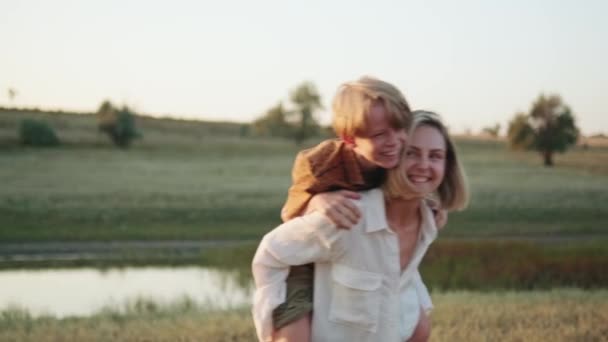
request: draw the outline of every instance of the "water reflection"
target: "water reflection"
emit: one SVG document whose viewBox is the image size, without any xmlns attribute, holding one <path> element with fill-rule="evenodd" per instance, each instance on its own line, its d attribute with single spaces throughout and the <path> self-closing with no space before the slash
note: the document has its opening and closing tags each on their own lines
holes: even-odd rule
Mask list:
<svg viewBox="0 0 608 342">
<path fill-rule="evenodd" d="M 106 307 L 123 307 L 125 303 L 134 301 L 140 298 L 149 299 L 160 304 L 170 304 L 187 297 L 196 303 L 215 309 L 225 309 L 249 304 L 252 292 L 252 285 L 244 286 L 240 284 L 238 272 L 199 267 L 138 267 L 100 270 L 92 268 L 68 269 L 0 271 L 0 310 L 15 306 L 26 309 L 33 315 L 50 314 L 59 317 L 74 315 L 89 315 Z"/>
</svg>

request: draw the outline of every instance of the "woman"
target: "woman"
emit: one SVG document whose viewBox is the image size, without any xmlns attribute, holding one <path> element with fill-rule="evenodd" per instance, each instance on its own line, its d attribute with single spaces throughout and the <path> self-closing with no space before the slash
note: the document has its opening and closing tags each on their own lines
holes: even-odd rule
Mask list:
<svg viewBox="0 0 608 342">
<path fill-rule="evenodd" d="M 389 341 L 424 340 L 429 336 L 417 336 L 416 328 L 421 316 L 421 307 L 430 309 L 430 300 L 426 304 L 417 291 L 419 279 L 418 266 L 426 250 L 437 234 L 432 212 L 424 198 L 435 197 L 444 209 L 464 209 L 468 198 L 464 176 L 451 141 L 444 126 L 436 114 L 418 111 L 414 113 L 410 142 L 398 168 L 389 171 L 384 187 L 362 192 L 358 205 L 363 215 L 358 224 L 349 231 L 340 230 L 321 213 L 315 212 L 289 221 L 278 227 L 264 237 L 253 260 L 253 272 L 256 285 L 253 312 L 258 338 L 263 341 L 272 340 L 272 310 L 285 300 L 285 281 L 289 266 L 315 262 L 314 309 L 312 328 L 312 341 Z"/>
</svg>

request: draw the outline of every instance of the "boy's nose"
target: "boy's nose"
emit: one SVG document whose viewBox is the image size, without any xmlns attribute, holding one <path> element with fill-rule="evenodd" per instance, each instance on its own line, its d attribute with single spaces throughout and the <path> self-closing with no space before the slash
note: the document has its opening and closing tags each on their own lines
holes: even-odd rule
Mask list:
<svg viewBox="0 0 608 342">
<path fill-rule="evenodd" d="M 397 131 L 397 137 L 399 141 L 403 144 L 405 144 L 407 141 L 408 136 L 407 135 L 406 131 L 403 129 L 401 129 Z"/>
</svg>

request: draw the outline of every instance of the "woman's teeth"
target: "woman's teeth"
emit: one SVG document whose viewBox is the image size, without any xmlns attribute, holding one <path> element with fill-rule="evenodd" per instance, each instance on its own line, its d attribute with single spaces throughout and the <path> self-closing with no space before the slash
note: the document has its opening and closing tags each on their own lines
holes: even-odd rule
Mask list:
<svg viewBox="0 0 608 342">
<path fill-rule="evenodd" d="M 423 183 L 429 181 L 429 177 L 415 176 L 411 176 L 409 177 L 410 181 L 411 181 L 415 183 Z"/>
</svg>

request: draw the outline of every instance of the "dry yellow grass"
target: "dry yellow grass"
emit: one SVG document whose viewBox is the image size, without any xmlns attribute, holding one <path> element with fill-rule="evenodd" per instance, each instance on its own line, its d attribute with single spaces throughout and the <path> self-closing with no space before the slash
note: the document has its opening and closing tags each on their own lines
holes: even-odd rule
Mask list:
<svg viewBox="0 0 608 342">
<path fill-rule="evenodd" d="M 452 292 L 444 294 L 434 294 L 435 309 L 433 315 L 432 342 L 452 341 L 549 341 L 553 342 L 564 341 L 608 341 L 608 291 L 586 292 L 582 290 L 559 290 L 527 293 L 521 292 L 493 293 L 482 294 L 474 292 Z"/>
<path fill-rule="evenodd" d="M 233 312 L 219 313 L 194 312 L 153 315 L 155 314 L 143 314 L 139 316 L 101 315 L 91 318 L 71 318 L 60 320 L 51 318 L 27 320 L 8 328 L 0 325 L 0 341 L 29 342 L 49 341 L 98 342 L 133 342 L 137 341 L 172 342 L 200 341 L 211 342 L 246 341 L 255 341 L 255 333 L 248 309 Z"/>
<path fill-rule="evenodd" d="M 433 325 L 431 342 L 454 341 L 502 341 L 548 341 L 553 342 L 570 341 L 608 341 L 608 290 L 589 291 L 562 289 L 552 291 L 483 293 L 479 292 L 450 292 L 433 294 L 435 309 L 432 315 Z M 208 342 L 233 341 L 254 341 L 255 337 L 249 310 L 245 309 L 221 313 L 211 313 L 198 310 L 155 311 L 126 315 L 105 313 L 89 318 L 74 318 L 61 320 L 53 318 L 31 318 L 19 312 L 5 312 L 0 315 L 0 341 L 204 341 Z"/>
<path fill-rule="evenodd" d="M 453 137 L 459 140 L 476 141 L 491 141 L 503 143 L 507 144 L 507 137 L 501 136 L 496 137 L 485 133 L 481 133 L 477 134 L 452 134 Z M 608 136 L 602 135 L 595 135 L 593 136 L 579 136 L 576 146 L 582 147 L 586 145 L 588 147 L 608 147 Z"/>
<path fill-rule="evenodd" d="M 590 147 L 608 147 L 608 136 L 603 135 L 605 136 L 600 136 L 584 137 L 580 138 L 578 142 L 578 145 L 585 145 L 585 144 Z"/>
</svg>

